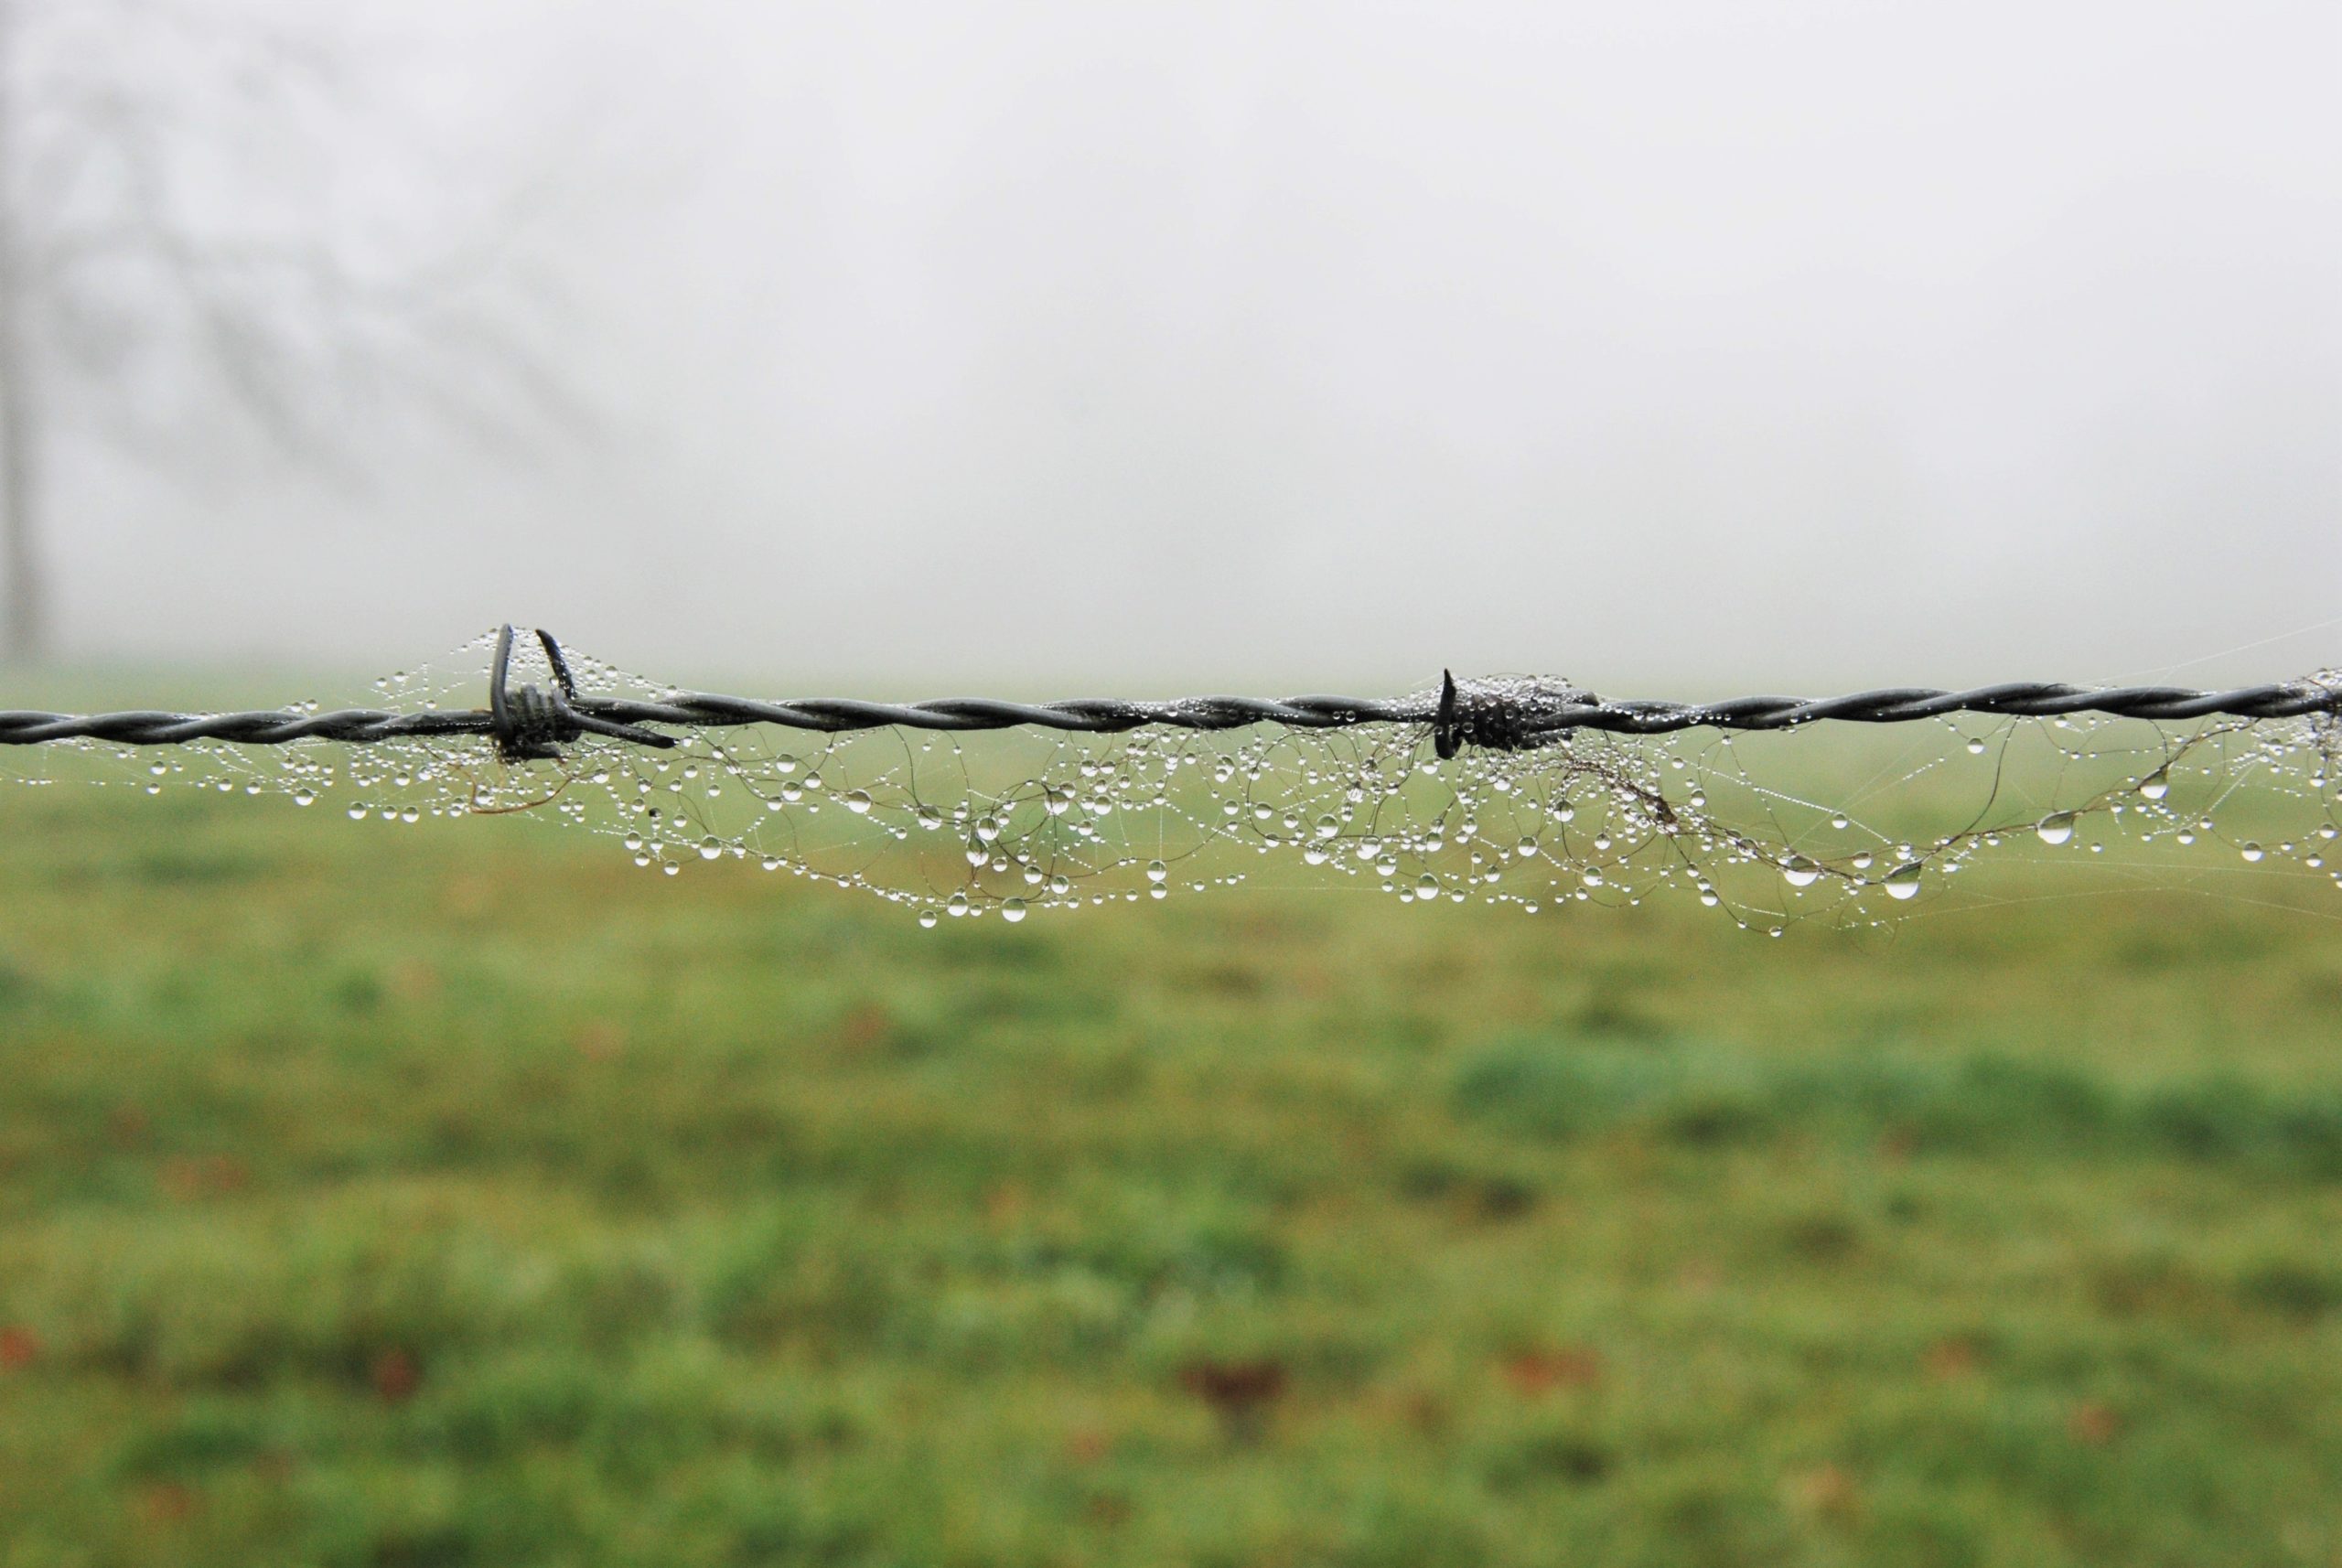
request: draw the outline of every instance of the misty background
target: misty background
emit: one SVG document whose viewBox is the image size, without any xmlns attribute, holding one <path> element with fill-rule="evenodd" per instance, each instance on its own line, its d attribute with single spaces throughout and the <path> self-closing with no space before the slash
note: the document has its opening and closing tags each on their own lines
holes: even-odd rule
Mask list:
<svg viewBox="0 0 2342 1568">
<path fill-rule="evenodd" d="M 215 149 L 173 175 L 184 210 L 222 228 L 330 222 L 336 248 L 395 277 L 463 257 L 467 306 L 511 329 L 559 403 L 490 432 L 331 385 L 295 400 L 330 460 L 296 456 L 187 370 L 140 361 L 76 395 L 168 406 L 133 437 L 64 413 L 40 479 L 60 659 L 392 670 L 511 618 L 655 678 L 886 695 L 1396 688 L 1456 670 L 1560 672 L 1618 695 L 2021 678 L 2268 679 L 2342 659 L 2342 12 L 2329 5 L 816 5 L 347 0 L 330 9 L 174 0 L 173 14 L 337 32 L 338 70 L 281 124 L 248 91 L 211 92 L 204 51 L 156 45 L 147 5 L 119 4 L 93 66 L 186 106 L 169 145 Z"/>
</svg>

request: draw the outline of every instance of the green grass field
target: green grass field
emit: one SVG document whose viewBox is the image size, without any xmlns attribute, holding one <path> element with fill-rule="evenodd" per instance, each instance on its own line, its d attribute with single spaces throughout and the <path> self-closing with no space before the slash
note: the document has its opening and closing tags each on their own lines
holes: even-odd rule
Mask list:
<svg viewBox="0 0 2342 1568">
<path fill-rule="evenodd" d="M 725 861 L 671 879 L 634 870 L 610 843 L 518 820 L 363 826 L 285 802 L 60 787 L 0 789 L 0 1564 L 2337 1564 L 2342 1544 L 2342 913 L 2170 895 L 2055 900 L 1909 923 L 1885 940 L 1803 928 L 1767 940 L 1689 905 L 1546 915 L 1398 905 L 1370 894 L 1236 894 L 922 931 L 901 910 Z"/>
</svg>

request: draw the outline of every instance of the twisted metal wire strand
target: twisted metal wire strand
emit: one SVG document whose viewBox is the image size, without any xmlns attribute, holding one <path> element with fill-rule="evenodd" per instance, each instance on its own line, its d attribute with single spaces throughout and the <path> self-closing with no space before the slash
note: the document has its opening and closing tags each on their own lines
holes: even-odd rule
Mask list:
<svg viewBox="0 0 2342 1568">
<path fill-rule="evenodd" d="M 1530 733 L 1542 735 L 1577 727 L 1649 735 L 1701 726 L 1745 730 L 1783 729 L 1828 719 L 1862 723 L 1900 723 L 1965 713 L 2014 716 L 2063 716 L 2082 713 L 2154 721 L 2181 721 L 2213 716 L 2272 719 L 2342 711 L 2342 691 L 2308 680 L 2210 692 L 2175 687 L 2088 688 L 2052 682 L 2013 682 L 1956 692 L 1928 688 L 1890 688 L 1820 700 L 1790 696 L 1753 696 L 1701 703 L 1622 699 L 1587 706 L 1563 706 L 1531 721 Z"/>
<path fill-rule="evenodd" d="M 774 703 L 712 693 L 681 693 L 661 703 L 584 696 L 565 704 L 575 717 L 600 719 L 618 727 L 650 723 L 689 728 L 768 724 L 810 731 L 843 732 L 894 726 L 941 731 L 1000 730 L 1028 725 L 1071 732 L 1118 733 L 1155 724 L 1199 730 L 1225 730 L 1269 721 L 1304 728 L 1340 727 L 1369 723 L 1428 723 L 1434 715 L 1426 703 L 1314 696 L 1273 700 L 1230 696 L 1145 703 L 1091 698 L 1040 704 L 969 698 L 897 704 L 841 698 L 805 698 Z M 135 746 L 180 744 L 203 738 L 275 746 L 311 738 L 364 744 L 410 736 L 499 736 L 499 724 L 489 710 L 403 714 L 381 710 L 353 709 L 313 714 L 270 711 L 208 714 L 139 711 L 81 715 L 37 711 L 0 711 L 0 745 L 27 745 L 89 737 Z M 671 737 L 646 734 L 625 736 L 647 744 L 671 743 Z"/>
<path fill-rule="evenodd" d="M 371 709 L 199 714 L 141 711 L 87 715 L 0 710 L 0 746 L 87 738 L 135 746 L 176 745 L 204 738 L 264 746 L 319 739 L 362 745 L 411 736 L 490 736 L 509 760 L 552 757 L 587 732 L 650 746 L 671 746 L 676 738 L 641 725 L 694 728 L 771 725 L 827 734 L 887 727 L 960 732 L 1035 727 L 1078 733 L 1121 733 L 1153 725 L 1209 732 L 1270 723 L 1303 729 L 1331 729 L 1370 724 L 1427 724 L 1439 756 L 1451 757 L 1465 746 L 1516 751 L 1551 743 L 1578 729 L 1648 736 L 1697 727 L 1739 730 L 1783 730 L 1827 719 L 1872 724 L 1908 722 L 1963 712 L 2011 716 L 2060 716 L 2087 712 L 2154 721 L 2181 721 L 2218 715 L 2261 719 L 2342 712 L 2342 688 L 2307 680 L 2211 692 L 2175 687 L 2090 688 L 2049 682 L 2006 683 L 1962 691 L 1907 687 L 1875 690 L 1832 698 L 1752 696 L 1705 703 L 1606 699 L 1565 684 L 1520 681 L 1459 683 L 1448 673 L 1437 695 L 1386 700 L 1315 694 L 1273 699 L 1224 695 L 1148 702 L 1083 698 L 1038 704 L 969 697 L 892 704 L 842 697 L 768 701 L 684 692 L 658 702 L 579 694 L 558 642 L 538 631 L 556 688 L 507 687 L 514 632 L 508 625 L 500 634 L 487 710 L 406 713 Z"/>
<path fill-rule="evenodd" d="M 629 725 L 656 724 L 682 726 L 720 726 L 763 724 L 822 732 L 843 732 L 894 726 L 941 731 L 976 731 L 1033 726 L 1079 733 L 1117 733 L 1154 725 L 1211 732 L 1271 722 L 1296 728 L 1335 728 L 1370 723 L 1428 723 L 1434 717 L 1432 707 L 1423 701 L 1381 701 L 1317 694 L 1273 699 L 1224 695 L 1148 702 L 1081 698 L 1037 704 L 982 698 L 942 699 L 901 704 L 834 698 L 803 698 L 772 703 L 705 693 L 682 693 L 663 703 L 585 697 L 575 704 L 579 713 Z"/>
</svg>

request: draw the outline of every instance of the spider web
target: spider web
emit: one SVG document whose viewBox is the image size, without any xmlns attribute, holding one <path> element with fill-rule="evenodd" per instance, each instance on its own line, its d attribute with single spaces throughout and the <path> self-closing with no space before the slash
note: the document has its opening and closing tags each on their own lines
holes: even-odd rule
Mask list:
<svg viewBox="0 0 2342 1568">
<path fill-rule="evenodd" d="M 1244 884 L 1360 888 L 1415 905 L 1480 902 L 1535 912 L 1680 895 L 1762 930 L 1816 917 L 1850 927 L 1882 923 L 1916 900 L 1993 899 L 1992 869 L 2018 869 L 2036 890 L 2043 876 L 2093 870 L 2132 886 L 2217 885 L 2238 875 L 2331 879 L 2342 729 L 2332 716 L 2169 725 L 2094 716 L 2032 720 L 1959 715 L 1901 725 L 1643 736 L 1576 730 L 1536 748 L 1436 757 L 1428 724 L 1384 723 L 1319 731 L 1264 724 L 1214 734 L 1156 725 L 1110 736 L 1027 729 L 961 734 L 889 728 L 830 735 L 767 725 L 690 731 L 664 752 L 589 735 L 555 760 L 507 764 L 486 737 L 406 738 L 368 746 L 311 741 L 280 747 L 197 742 L 161 753 L 89 740 L 43 747 L 95 759 L 81 771 L 118 785 L 281 794 L 373 822 L 525 812 L 613 837 L 639 867 L 671 875 L 704 862 L 739 861 L 904 904 L 923 922 L 1181 896 Z M 428 666 L 376 682 L 384 704 L 402 710 L 476 707 L 495 643 L 491 634 Z M 582 690 L 660 702 L 680 694 L 593 659 L 570 656 Z M 512 681 L 551 682 L 540 650 L 516 651 Z M 1481 693 L 1552 689 L 1554 682 L 1515 679 L 1475 683 Z"/>
</svg>

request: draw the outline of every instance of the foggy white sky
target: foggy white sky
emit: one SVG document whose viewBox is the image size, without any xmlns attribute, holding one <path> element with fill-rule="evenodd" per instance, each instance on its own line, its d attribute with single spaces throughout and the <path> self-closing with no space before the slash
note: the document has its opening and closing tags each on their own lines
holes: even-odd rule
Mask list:
<svg viewBox="0 0 2342 1568">
<path fill-rule="evenodd" d="M 442 48 L 432 99 L 487 145 L 550 145 L 564 188 L 531 243 L 564 253 L 573 374 L 602 411 L 602 432 L 499 467 L 449 447 L 356 495 L 255 469 L 188 487 L 84 452 L 59 471 L 60 622 L 72 652 L 398 666 L 510 616 L 649 674 L 881 693 L 1390 686 L 1457 671 L 1553 671 L 1618 693 L 1709 695 L 1750 685 L 2136 676 L 2342 614 L 2342 9 L 2328 4 L 1616 5 L 622 5 L 374 0 Z M 2279 675 L 2342 659 L 2339 620 L 2317 633 L 2181 670 L 2187 679 Z"/>
</svg>

